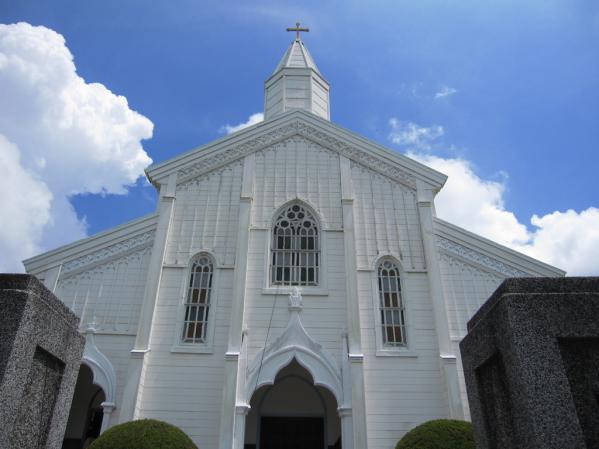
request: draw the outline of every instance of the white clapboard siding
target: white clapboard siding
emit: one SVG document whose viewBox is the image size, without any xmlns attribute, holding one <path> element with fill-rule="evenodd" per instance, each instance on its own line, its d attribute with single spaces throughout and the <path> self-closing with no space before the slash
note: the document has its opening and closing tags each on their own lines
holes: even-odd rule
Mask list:
<svg viewBox="0 0 599 449">
<path fill-rule="evenodd" d="M 467 322 L 471 317 L 490 296 L 506 277 L 499 274 L 463 261 L 444 253 L 439 253 L 440 267 L 443 290 L 448 318 L 451 338 L 453 342 L 454 352 L 458 357 L 457 365 L 461 398 L 466 418 L 469 419 L 469 408 L 462 364 L 459 349 L 459 343 L 467 333 Z"/>
<path fill-rule="evenodd" d="M 260 227 L 270 227 L 275 211 L 286 202 L 298 198 L 307 202 L 316 209 L 324 221 L 323 225 L 328 228 L 340 228 L 342 223 L 339 157 L 337 153 L 331 151 L 300 136 L 296 136 L 257 152 L 255 158 L 254 200 L 252 208 L 253 216 L 252 225 Z"/>
<path fill-rule="evenodd" d="M 374 260 L 379 254 L 394 254 L 402 257 L 402 264 L 405 268 L 420 269 L 424 268 L 424 256 L 415 192 L 388 178 L 372 171 L 357 163 L 352 163 L 351 173 L 355 199 L 354 204 L 354 218 L 356 230 L 356 244 L 357 266 L 364 269 L 370 268 Z"/>
<path fill-rule="evenodd" d="M 180 264 L 187 264 L 192 256 L 200 250 L 210 250 L 216 257 L 219 265 L 233 265 L 235 261 L 235 253 L 241 184 L 242 164 L 238 161 L 218 170 L 186 182 L 177 187 L 175 207 L 167 248 L 166 259 L 167 263 Z"/>
<path fill-rule="evenodd" d="M 121 257 L 114 258 L 107 262 L 96 265 L 89 269 L 78 270 L 60 277 L 54 294 L 80 317 L 80 325 L 83 330 L 93 321 L 96 323 L 95 327 L 100 332 L 109 332 L 131 334 L 135 334 L 142 303 L 151 251 L 150 246 Z"/>
<path fill-rule="evenodd" d="M 145 370 L 142 396 L 138 401 L 138 412 L 140 416 L 165 420 L 182 428 L 200 447 L 211 448 L 217 447 L 224 372 L 224 355 L 226 348 L 231 303 L 233 270 L 217 268 L 212 298 L 214 302 L 209 325 L 214 327 L 214 339 L 211 353 L 184 353 L 172 351 L 173 346 L 177 343 L 182 331 L 180 315 L 182 311 L 181 305 L 184 299 L 188 268 L 165 267 L 163 274 L 153 322 L 149 353 Z"/>
<path fill-rule="evenodd" d="M 303 309 L 301 315 L 302 322 L 308 333 L 340 362 L 342 329 L 346 328 L 347 318 L 346 306 L 343 243 L 343 233 L 334 231 L 324 231 L 322 234 L 326 251 L 320 271 L 326 278 L 326 285 L 321 286 L 326 294 L 313 295 L 303 293 Z M 249 330 L 248 349 L 249 359 L 253 360 L 260 349 L 276 340 L 287 324 L 289 318 L 288 303 L 288 294 L 264 294 L 263 290 L 267 285 L 267 271 L 269 230 L 255 229 L 250 233 L 250 241 L 245 308 L 245 324 Z"/>
<path fill-rule="evenodd" d="M 408 346 L 411 356 L 376 356 L 376 333 L 381 331 L 375 324 L 375 307 L 373 281 L 374 272 L 363 271 L 359 273 L 358 280 L 362 337 L 362 348 L 365 356 L 364 371 L 369 449 L 388 449 L 393 447 L 404 434 L 416 425 L 428 420 L 447 416 L 447 403 L 440 372 L 433 312 L 425 273 L 408 273 L 403 276 L 403 287 L 402 298 L 405 302 L 407 323 L 409 329 Z"/>
</svg>

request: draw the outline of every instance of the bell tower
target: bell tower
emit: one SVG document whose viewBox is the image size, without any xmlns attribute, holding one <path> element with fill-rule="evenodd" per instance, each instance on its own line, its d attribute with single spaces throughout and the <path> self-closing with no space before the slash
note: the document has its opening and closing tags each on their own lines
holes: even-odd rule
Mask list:
<svg viewBox="0 0 599 449">
<path fill-rule="evenodd" d="M 300 37 L 300 32 L 306 32 L 310 29 L 301 28 L 298 22 L 295 28 L 288 28 L 287 31 L 296 31 L 296 37 L 289 47 L 273 73 L 265 82 L 265 121 L 291 110 L 302 109 L 310 112 L 330 121 L 329 84 L 321 74 Z"/>
</svg>

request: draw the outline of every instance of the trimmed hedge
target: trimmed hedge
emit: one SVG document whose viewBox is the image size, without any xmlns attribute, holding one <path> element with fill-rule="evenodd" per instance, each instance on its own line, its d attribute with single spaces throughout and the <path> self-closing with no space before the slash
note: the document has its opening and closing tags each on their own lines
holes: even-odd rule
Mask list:
<svg viewBox="0 0 599 449">
<path fill-rule="evenodd" d="M 416 427 L 406 434 L 397 444 L 395 449 L 475 449 L 475 444 L 473 435 L 472 424 L 465 421 L 440 419 L 429 421 Z"/>
<path fill-rule="evenodd" d="M 178 428 L 172 425 L 161 421 L 149 419 L 143 419 L 124 423 L 110 428 L 91 444 L 88 449 L 198 449 L 197 447 L 185 433 Z"/>
</svg>

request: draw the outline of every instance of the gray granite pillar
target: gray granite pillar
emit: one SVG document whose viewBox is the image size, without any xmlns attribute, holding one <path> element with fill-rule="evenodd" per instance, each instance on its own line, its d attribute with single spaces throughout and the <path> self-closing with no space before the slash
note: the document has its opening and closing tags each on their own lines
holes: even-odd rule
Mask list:
<svg viewBox="0 0 599 449">
<path fill-rule="evenodd" d="M 0 449 L 60 449 L 66 426 L 72 398 L 81 361 L 85 339 L 78 331 L 79 319 L 53 294 L 33 276 L 18 274 L 0 274 Z"/>
<path fill-rule="evenodd" d="M 475 437 L 478 449 L 570 449 L 599 448 L 599 278 L 518 278 L 505 280 L 468 323 L 468 334 L 460 345 Z"/>
</svg>

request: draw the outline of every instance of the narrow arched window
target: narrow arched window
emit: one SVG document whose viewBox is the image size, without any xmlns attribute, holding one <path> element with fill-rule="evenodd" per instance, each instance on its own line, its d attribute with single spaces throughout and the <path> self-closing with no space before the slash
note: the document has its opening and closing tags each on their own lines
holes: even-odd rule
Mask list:
<svg viewBox="0 0 599 449">
<path fill-rule="evenodd" d="M 320 244 L 318 224 L 313 215 L 302 205 L 294 203 L 283 210 L 274 222 L 271 248 L 271 282 L 275 285 L 290 285 L 311 286 L 318 285 L 319 281 L 320 249 Z"/>
<path fill-rule="evenodd" d="M 206 255 L 199 255 L 192 263 L 185 305 L 185 313 L 182 340 L 186 343 L 201 343 L 206 341 L 209 313 L 211 304 L 213 273 L 213 264 L 211 258 Z"/>
<path fill-rule="evenodd" d="M 407 345 L 406 331 L 405 308 L 402 300 L 401 291 L 400 274 L 398 266 L 392 260 L 383 260 L 378 267 L 378 285 L 380 314 L 381 318 L 382 336 L 383 345 L 387 347 L 398 347 Z"/>
</svg>

